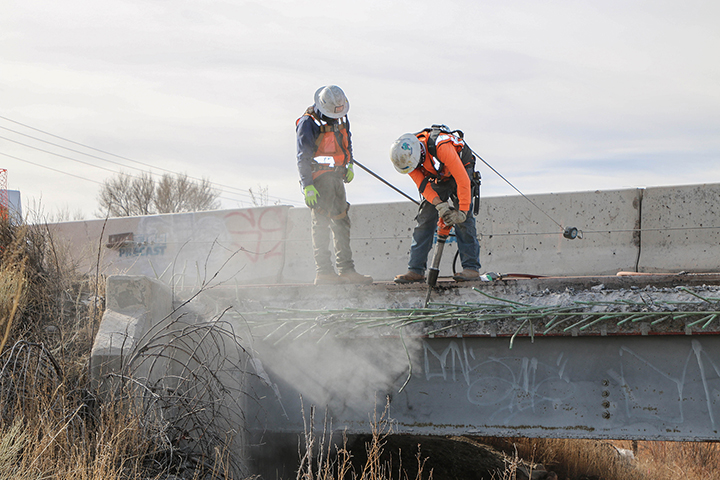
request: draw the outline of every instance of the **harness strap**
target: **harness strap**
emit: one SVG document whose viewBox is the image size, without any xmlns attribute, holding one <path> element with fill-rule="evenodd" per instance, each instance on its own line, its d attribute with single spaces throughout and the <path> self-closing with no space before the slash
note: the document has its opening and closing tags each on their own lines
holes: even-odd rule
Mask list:
<svg viewBox="0 0 720 480">
<path fill-rule="evenodd" d="M 315 152 L 317 153 L 323 139 L 323 135 L 332 133 L 339 148 L 344 158 L 344 164 L 350 163 L 351 157 L 348 148 L 345 147 L 342 131 L 345 130 L 348 136 L 348 144 L 349 142 L 349 130 L 350 128 L 347 116 L 338 119 L 338 122 L 331 124 L 323 121 L 314 110 L 311 106 L 306 112 L 315 122 L 319 128 L 320 134 L 317 138 L 315 143 L 316 145 Z"/>
<path fill-rule="evenodd" d="M 458 137 L 463 140 L 463 147 L 458 154 L 470 178 L 471 184 L 471 196 L 474 201 L 474 213 L 477 214 L 479 207 L 480 173 L 475 170 L 475 157 L 472 151 L 464 141 L 464 133 L 460 130 L 450 130 L 447 126 L 435 124 L 430 128 L 426 128 L 417 134 L 427 132 L 427 149 L 429 154 L 439 162 L 440 166 L 436 175 L 424 169 L 425 177 L 419 186 L 419 191 L 421 195 L 431 180 L 435 185 L 442 183 L 451 179 L 442 177 L 440 173 L 445 166 L 437 156 L 437 147 L 436 143 L 438 136 L 442 133 L 450 134 Z"/>
</svg>

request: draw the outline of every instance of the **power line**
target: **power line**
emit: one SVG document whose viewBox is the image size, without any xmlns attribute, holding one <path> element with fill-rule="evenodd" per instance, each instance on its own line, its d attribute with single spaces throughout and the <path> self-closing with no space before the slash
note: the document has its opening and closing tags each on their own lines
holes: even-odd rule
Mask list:
<svg viewBox="0 0 720 480">
<path fill-rule="evenodd" d="M 35 140 L 82 155 L 123 167 L 128 168 L 132 168 L 139 171 L 144 171 L 142 169 L 110 160 L 77 150 L 29 135 L 6 127 L 0 126 L 4 130 Z M 177 174 L 177 172 L 160 167 L 156 167 L 111 153 L 78 143 L 68 139 L 27 126 L 28 128 L 39 131 L 43 133 L 77 145 L 109 155 L 146 166 L 146 167 L 163 171 L 168 173 Z M 219 184 L 211 181 L 210 183 L 219 187 L 224 187 L 225 189 L 236 190 L 236 192 L 229 192 L 252 199 L 253 195 L 245 192 L 238 188 Z M 55 155 L 59 155 L 51 152 L 4 137 L 0 137 L 6 140 L 31 148 Z M 99 168 L 103 168 L 90 163 L 83 162 L 66 156 L 62 157 Z M 278 200 L 293 203 L 298 203 L 297 201 L 276 197 L 271 197 Z M 202 181 L 204 180 L 187 175 L 188 178 L 197 181 Z M 25 126 L 24 124 L 8 119 L 12 122 Z M 228 199 L 222 196 L 218 198 Z M 115 172 L 113 169 L 107 171 Z M 7 117 L 0 117 L 4 119 Z"/>
<path fill-rule="evenodd" d="M 2 119 L 60 140 L 107 155 L 150 168 L 177 175 L 177 172 L 161 167 L 155 166 L 142 162 L 118 155 L 60 136 L 51 133 L 0 115 L 0 119 Z M 127 165 L 80 151 L 41 139 L 6 127 L 0 126 L 2 129 L 48 144 L 83 155 L 120 166 L 134 169 L 142 171 L 140 168 Z M 254 199 L 253 195 L 245 192 L 241 189 L 235 187 L 210 181 L 210 183 L 222 189 L 236 191 L 235 195 L 241 195 L 250 199 Z M 292 200 L 268 195 L 268 198 L 293 204 L 298 204 L 298 200 Z M 52 154 L 54 153 L 47 151 L 3 137 L 0 137 L 15 143 Z M 59 156 L 91 166 L 95 165 L 77 160 L 70 157 L 59 155 Z M 197 181 L 204 181 L 200 179 L 188 175 L 188 178 Z M 116 172 L 100 167 L 96 167 L 109 171 Z"/>
<path fill-rule="evenodd" d="M 168 173 L 176 174 L 176 172 L 160 167 L 155 166 L 124 157 L 90 146 L 59 136 L 11 119 L 0 115 L 0 118 L 55 138 L 95 151 L 141 165 L 153 169 L 153 168 Z M 106 159 L 60 145 L 14 130 L 0 126 L 1 128 L 23 136 L 37 140 L 61 148 L 104 161 L 128 168 L 133 168 L 142 171 L 142 169 L 123 164 Z M 249 194 L 243 193 L 244 196 L 252 197 Z M 187 176 L 194 180 L 201 180 L 196 178 Z M 237 188 L 228 186 L 226 188 L 235 189 Z"/>
<path fill-rule="evenodd" d="M 11 158 L 15 160 L 33 165 L 38 167 L 43 168 L 59 173 L 67 175 L 83 180 L 98 184 L 103 185 L 102 183 L 70 173 L 50 167 L 32 162 L 6 153 L 0 152 L 0 156 L 1 155 Z"/>
<path fill-rule="evenodd" d="M 102 186 L 104 183 L 83 177 L 37 163 L 8 154 L 0 152 L 0 154 L 18 161 L 33 165 L 38 167 L 43 168 L 59 173 L 65 174 L 76 178 L 94 183 Z M 118 172 L 94 165 L 62 155 L 27 145 L 0 136 L 0 138 L 13 142 L 47 153 L 88 165 L 115 173 Z M 240 199 L 221 196 L 216 197 L 232 202 L 238 201 Z M 139 178 L 137 176 L 126 174 L 134 178 Z"/>
<path fill-rule="evenodd" d="M 113 173 L 117 173 L 116 171 L 111 169 L 80 160 L 47 150 L 20 142 L 0 135 L 0 139 L 3 139 L 10 142 L 17 144 L 52 155 L 53 155 L 96 168 L 97 168 Z"/>
</svg>

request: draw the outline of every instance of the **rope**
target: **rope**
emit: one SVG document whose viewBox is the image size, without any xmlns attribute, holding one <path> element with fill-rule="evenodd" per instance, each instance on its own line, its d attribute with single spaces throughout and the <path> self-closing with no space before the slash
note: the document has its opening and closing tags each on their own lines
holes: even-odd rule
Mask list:
<svg viewBox="0 0 720 480">
<path fill-rule="evenodd" d="M 564 227 L 535 203 L 516 187 L 493 167 L 487 162 L 468 146 L 470 152 L 474 155 L 480 160 L 489 168 L 502 179 L 525 199 L 534 206 L 554 223 L 562 230 L 564 230 Z"/>
<path fill-rule="evenodd" d="M 393 185 L 369 169 L 353 158 L 353 163 L 359 166 L 363 170 L 372 176 L 402 195 L 419 206 L 420 202 L 419 201 L 411 197 L 404 192 Z"/>
</svg>

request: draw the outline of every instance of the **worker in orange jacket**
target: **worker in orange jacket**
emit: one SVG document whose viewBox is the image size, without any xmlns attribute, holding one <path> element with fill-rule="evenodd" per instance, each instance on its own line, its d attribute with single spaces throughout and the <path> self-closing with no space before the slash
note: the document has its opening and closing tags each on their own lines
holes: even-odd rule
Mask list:
<svg viewBox="0 0 720 480">
<path fill-rule="evenodd" d="M 395 283 L 424 282 L 428 255 L 432 247 L 434 236 L 439 218 L 454 229 L 463 270 L 453 276 L 456 281 L 478 280 L 480 274 L 479 249 L 473 207 L 474 156 L 460 135 L 450 132 L 447 127 L 438 125 L 414 134 L 404 134 L 392 144 L 390 154 L 393 165 L 399 173 L 409 174 L 417 186 L 422 197 L 413 234 L 407 273 L 395 277 Z"/>
<path fill-rule="evenodd" d="M 354 178 L 351 136 L 348 119 L 349 103 L 342 89 L 335 85 L 329 85 L 316 90 L 314 102 L 296 122 L 297 162 L 306 205 L 311 208 L 313 249 L 316 266 L 315 284 L 338 284 L 342 283 L 365 284 L 372 283 L 372 277 L 360 274 L 355 271 L 350 244 L 350 234 L 351 224 L 348 215 L 349 204 L 346 199 L 345 184 Z M 333 236 L 337 274 L 332 263 L 329 248 L 329 235 L 331 231 Z"/>
</svg>

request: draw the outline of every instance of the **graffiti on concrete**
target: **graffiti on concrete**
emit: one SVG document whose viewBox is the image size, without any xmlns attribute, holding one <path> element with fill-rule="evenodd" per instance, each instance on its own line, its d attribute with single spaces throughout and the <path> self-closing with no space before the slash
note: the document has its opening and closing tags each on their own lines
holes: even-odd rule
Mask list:
<svg viewBox="0 0 720 480">
<path fill-rule="evenodd" d="M 599 426 L 606 428 L 621 424 L 654 425 L 660 432 L 686 424 L 693 425 L 701 424 L 715 431 L 720 410 L 720 361 L 704 348 L 701 339 L 674 340 L 664 349 L 655 344 L 624 342 L 615 349 L 605 349 L 605 345 L 585 345 L 580 349 L 568 347 L 564 352 L 557 348 L 531 349 L 531 355 L 512 355 L 508 348 L 506 355 L 496 348 L 484 348 L 488 344 L 463 340 L 424 341 L 424 377 L 427 382 L 446 384 L 440 389 L 455 398 L 461 393 L 467 405 L 480 409 L 486 422 L 508 424 L 530 418 L 534 424 L 543 424 L 542 418 L 557 420 L 558 412 L 573 413 L 590 425 L 594 423 L 588 417 L 596 418 Z"/>
<path fill-rule="evenodd" d="M 254 263 L 274 257 L 283 257 L 283 242 L 282 233 L 285 229 L 287 208 L 281 207 L 269 207 L 262 209 L 251 209 L 234 211 L 225 215 L 225 221 L 232 240 L 232 245 L 238 249 L 243 251 L 249 260 Z"/>
<path fill-rule="evenodd" d="M 145 275 L 175 284 L 186 286 L 198 285 L 210 277 L 219 282 L 231 280 L 236 283 L 265 281 L 269 283 L 275 282 L 282 271 L 284 263 L 284 248 L 288 206 L 274 206 L 270 207 L 225 211 L 146 216 L 125 220 L 123 233 L 110 233 L 106 247 L 118 253 L 113 268 L 123 268 L 123 273 Z"/>
<path fill-rule="evenodd" d="M 643 354 L 625 346 L 619 349 L 619 370 L 609 369 L 607 373 L 622 389 L 624 396 L 624 409 L 627 417 L 645 421 L 651 421 L 660 417 L 669 423 L 682 424 L 686 421 L 687 408 L 691 408 L 695 415 L 704 406 L 712 430 L 716 429 L 716 410 L 720 410 L 720 366 L 712 358 L 709 351 L 703 349 L 701 341 L 693 339 L 686 354 L 678 352 L 678 358 L 684 357 L 684 361 L 674 362 L 672 371 L 663 360 L 655 355 Z M 694 400 L 686 405 L 688 399 Z"/>
<path fill-rule="evenodd" d="M 514 416 L 529 410 L 533 411 L 545 404 L 554 405 L 564 402 L 573 395 L 575 388 L 564 370 L 568 360 L 562 353 L 557 354 L 553 364 L 544 363 L 535 358 L 519 356 L 500 356 L 487 355 L 468 346 L 464 338 L 461 342 L 452 341 L 441 351 L 436 351 L 428 342 L 424 342 L 425 379 L 429 381 L 436 378 L 456 382 L 459 378 L 466 386 L 466 397 L 468 402 L 479 407 L 496 407 L 493 416 L 503 416 L 502 421 L 507 421 Z"/>
</svg>

